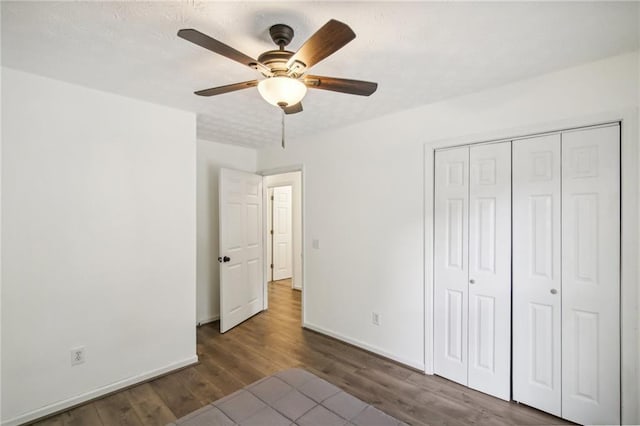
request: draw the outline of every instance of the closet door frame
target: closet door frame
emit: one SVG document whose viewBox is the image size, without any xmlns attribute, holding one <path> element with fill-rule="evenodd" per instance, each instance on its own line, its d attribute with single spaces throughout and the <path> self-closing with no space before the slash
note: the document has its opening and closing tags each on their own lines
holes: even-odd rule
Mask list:
<svg viewBox="0 0 640 426">
<path fill-rule="evenodd" d="M 623 423 L 640 424 L 640 357 L 637 350 L 640 340 L 636 332 L 639 322 L 639 291 L 637 283 L 640 279 L 640 249 L 639 237 L 640 195 L 637 189 L 640 164 L 638 141 L 640 137 L 640 116 L 637 108 L 627 108 L 585 116 L 577 116 L 556 121 L 552 115 L 539 117 L 534 124 L 526 124 L 516 128 L 487 131 L 481 131 L 471 136 L 453 137 L 428 141 L 424 143 L 424 200 L 425 206 L 424 213 L 425 315 L 424 319 L 425 341 L 425 374 L 434 374 L 434 301 L 433 297 L 434 285 L 433 267 L 434 245 L 434 159 L 436 150 L 480 143 L 493 143 L 543 135 L 582 128 L 605 126 L 617 123 L 621 125 L 621 236 L 621 269 L 620 273 L 621 301 L 621 369 L 624 373 L 621 378 L 621 415 Z"/>
</svg>

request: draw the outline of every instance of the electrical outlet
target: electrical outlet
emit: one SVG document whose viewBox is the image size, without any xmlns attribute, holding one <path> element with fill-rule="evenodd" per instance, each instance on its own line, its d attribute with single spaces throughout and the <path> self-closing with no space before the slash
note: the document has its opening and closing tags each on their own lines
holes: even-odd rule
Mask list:
<svg viewBox="0 0 640 426">
<path fill-rule="evenodd" d="M 70 350 L 71 362 L 71 366 L 74 366 L 85 363 L 85 348 L 83 347 L 75 347 L 77 348 L 73 348 Z"/>
<path fill-rule="evenodd" d="M 373 312 L 372 315 L 372 323 L 377 326 L 381 325 L 380 324 L 380 314 L 376 312 Z"/>
</svg>

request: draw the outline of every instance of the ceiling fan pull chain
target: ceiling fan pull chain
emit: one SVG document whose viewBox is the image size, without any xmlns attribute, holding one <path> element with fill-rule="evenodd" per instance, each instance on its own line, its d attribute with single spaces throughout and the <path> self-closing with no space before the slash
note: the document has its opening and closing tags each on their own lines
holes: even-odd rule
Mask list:
<svg viewBox="0 0 640 426">
<path fill-rule="evenodd" d="M 285 114 L 283 110 L 282 113 L 282 137 L 281 141 L 282 149 L 285 149 Z"/>
</svg>

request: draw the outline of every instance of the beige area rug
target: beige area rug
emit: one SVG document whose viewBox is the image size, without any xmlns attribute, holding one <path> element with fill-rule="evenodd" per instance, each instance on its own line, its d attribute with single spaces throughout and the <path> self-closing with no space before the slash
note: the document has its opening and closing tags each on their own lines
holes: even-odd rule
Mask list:
<svg viewBox="0 0 640 426">
<path fill-rule="evenodd" d="M 369 426 L 405 426 L 406 424 L 345 392 L 326 381 L 302 369 L 288 369 L 260 380 L 234 393 L 212 403 L 177 420 L 169 425 L 194 426 L 230 426 L 234 425 L 251 426 L 342 426 L 346 425 Z"/>
</svg>

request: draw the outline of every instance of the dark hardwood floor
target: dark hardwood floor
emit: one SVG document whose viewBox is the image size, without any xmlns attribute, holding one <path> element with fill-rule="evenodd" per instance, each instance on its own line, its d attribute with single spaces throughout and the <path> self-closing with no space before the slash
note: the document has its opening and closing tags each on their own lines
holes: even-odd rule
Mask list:
<svg viewBox="0 0 640 426">
<path fill-rule="evenodd" d="M 475 391 L 436 376 L 429 376 L 322 335 L 301 328 L 300 312 L 301 302 L 300 292 L 291 289 L 289 280 L 269 284 L 269 310 L 254 317 L 223 335 L 218 332 L 218 323 L 203 325 L 197 331 L 199 364 L 86 404 L 37 423 L 41 425 L 163 425 L 274 372 L 293 367 L 302 367 L 338 386 L 357 397 L 410 424 L 428 425 L 499 425 L 510 424 L 527 425 L 560 424 L 564 421 L 526 406 L 503 401 Z"/>
</svg>

